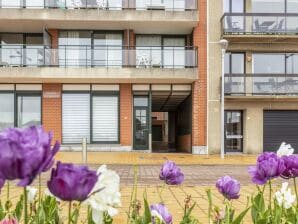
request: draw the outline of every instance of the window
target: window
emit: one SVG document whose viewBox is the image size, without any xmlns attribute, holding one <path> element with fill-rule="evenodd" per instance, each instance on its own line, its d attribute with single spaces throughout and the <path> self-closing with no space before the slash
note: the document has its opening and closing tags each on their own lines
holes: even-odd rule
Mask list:
<svg viewBox="0 0 298 224">
<path fill-rule="evenodd" d="M 26 2 L 26 8 L 44 8 L 44 6 L 45 0 L 25 0 Z"/>
<path fill-rule="evenodd" d="M 239 75 L 240 74 L 244 74 L 245 72 L 245 54 L 243 53 L 226 53 L 225 56 L 224 61 L 225 75 L 226 73 L 225 80 L 225 94 L 230 94 L 235 93 L 240 94 L 244 93 L 245 89 L 245 79 L 244 75 L 242 76 L 233 76 L 233 74 Z"/>
<path fill-rule="evenodd" d="M 122 33 L 106 33 L 103 32 L 99 33 L 94 33 L 93 38 L 94 52 L 93 65 L 98 66 L 121 66 L 122 64 Z"/>
<path fill-rule="evenodd" d="M 240 13 L 244 12 L 244 0 L 223 0 L 223 9 L 224 13 Z"/>
<path fill-rule="evenodd" d="M 242 111 L 225 111 L 225 151 L 228 152 L 241 152 L 242 150 L 243 140 L 243 136 Z"/>
<path fill-rule="evenodd" d="M 44 53 L 43 38 L 42 34 L 38 34 L 34 35 L 35 34 L 25 35 L 25 42 L 26 46 L 25 54 L 26 52 L 25 62 L 27 66 L 38 66 L 43 65 L 44 61 Z"/>
<path fill-rule="evenodd" d="M 298 13 L 298 0 L 287 0 L 287 13 Z"/>
<path fill-rule="evenodd" d="M 15 126 L 14 125 L 14 94 L 12 93 L 0 93 L 0 101 L 1 105 L 0 110 L 0 131 L 6 128 Z"/>
<path fill-rule="evenodd" d="M 119 106 L 119 102 L 118 96 L 93 95 L 92 100 L 92 142 L 118 142 L 119 133 L 118 135 L 119 127 L 119 112 L 118 110 Z"/>
<path fill-rule="evenodd" d="M 41 96 L 35 95 L 26 94 L 26 95 L 21 94 L 17 94 L 17 126 L 20 127 L 27 127 L 35 125 L 40 125 L 41 123 Z"/>
<path fill-rule="evenodd" d="M 1 4 L 2 8 L 20 8 L 22 5 L 20 0 L 2 0 Z"/>
<path fill-rule="evenodd" d="M 63 143 L 81 143 L 83 138 L 87 138 L 90 143 L 90 93 L 66 93 L 62 95 L 62 139 Z"/>
<path fill-rule="evenodd" d="M 285 12 L 285 0 L 269 0 L 271 1 L 265 0 L 252 0 L 252 13 L 281 13 Z"/>
<path fill-rule="evenodd" d="M 257 54 L 253 54 L 253 73 L 272 74 L 272 73 L 279 74 L 284 74 L 285 72 L 285 55 L 283 54 L 261 54 L 255 53 Z"/>
<path fill-rule="evenodd" d="M 244 61 L 245 54 L 243 53 L 226 53 L 225 56 L 225 73 L 228 74 L 243 74 L 244 72 L 245 64 L 244 66 L 245 60 Z"/>
<path fill-rule="evenodd" d="M 164 37 L 163 40 L 163 49 L 164 47 L 163 53 L 164 67 L 173 68 L 183 68 L 185 65 L 185 38 L 183 37 Z"/>
<path fill-rule="evenodd" d="M 286 57 L 286 73 L 289 74 L 298 74 L 298 54 L 287 54 Z"/>
<path fill-rule="evenodd" d="M 88 93 L 86 92 L 69 93 L 65 92 L 62 97 L 62 142 L 68 144 L 77 144 L 81 143 L 83 138 L 87 138 L 87 143 L 119 143 L 119 98 L 118 94 L 103 94 L 99 92 Z"/>
<path fill-rule="evenodd" d="M 64 31 L 59 33 L 59 65 L 62 66 L 90 66 L 91 64 L 91 31 Z"/>
<path fill-rule="evenodd" d="M 185 36 L 177 36 L 145 35 L 137 35 L 136 42 L 136 59 L 137 67 L 159 67 L 163 66 L 166 68 L 181 68 L 185 67 L 185 54 L 186 56 L 185 45 L 186 45 Z"/>
</svg>

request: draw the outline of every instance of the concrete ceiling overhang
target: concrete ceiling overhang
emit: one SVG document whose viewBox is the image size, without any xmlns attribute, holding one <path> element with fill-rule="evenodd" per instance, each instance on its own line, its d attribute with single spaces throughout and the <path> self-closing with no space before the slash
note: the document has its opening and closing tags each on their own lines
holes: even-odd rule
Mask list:
<svg viewBox="0 0 298 224">
<path fill-rule="evenodd" d="M 197 26 L 199 16 L 197 11 L 168 11 L 148 10 L 144 11 L 132 10 L 120 10 L 116 11 L 89 9 L 71 9 L 67 10 L 57 9 L 0 9 L 0 30 L 3 32 L 30 32 L 34 33 L 38 32 L 42 32 L 45 27 L 49 29 L 74 29 L 105 30 L 114 30 L 133 29 L 137 33 L 141 33 L 178 34 L 188 34 L 192 32 L 193 28 Z"/>
<path fill-rule="evenodd" d="M 152 111 L 155 112 L 167 112 L 176 111 L 179 106 L 185 99 L 191 95 L 191 91 L 152 91 Z"/>
</svg>

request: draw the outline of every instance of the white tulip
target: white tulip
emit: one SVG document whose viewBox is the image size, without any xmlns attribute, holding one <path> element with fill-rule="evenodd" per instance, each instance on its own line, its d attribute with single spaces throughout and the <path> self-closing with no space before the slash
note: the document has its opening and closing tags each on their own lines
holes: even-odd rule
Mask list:
<svg viewBox="0 0 298 224">
<path fill-rule="evenodd" d="M 292 148 L 290 144 L 286 144 L 285 142 L 282 142 L 278 150 L 277 149 L 277 154 L 279 157 L 292 155 L 294 153 L 294 149 Z"/>
<path fill-rule="evenodd" d="M 92 217 L 93 221 L 97 224 L 103 224 L 103 215 L 105 211 L 112 217 L 118 214 L 117 207 L 121 206 L 120 182 L 120 178 L 118 174 L 114 171 L 108 170 L 106 165 L 102 165 L 97 171 L 98 176 L 99 174 L 98 180 L 91 192 L 89 198 L 84 202 L 91 206 L 92 212 Z"/>
<path fill-rule="evenodd" d="M 38 189 L 33 187 L 27 186 L 26 188 L 28 201 L 29 203 L 33 203 L 35 199 L 35 197 L 37 193 Z"/>
<path fill-rule="evenodd" d="M 276 192 L 275 194 L 275 198 L 276 198 L 278 204 L 286 209 L 288 209 L 292 207 L 296 199 L 296 196 L 291 194 L 291 189 L 287 186 L 289 185 L 288 182 L 283 182 L 282 185 L 281 190 Z"/>
</svg>

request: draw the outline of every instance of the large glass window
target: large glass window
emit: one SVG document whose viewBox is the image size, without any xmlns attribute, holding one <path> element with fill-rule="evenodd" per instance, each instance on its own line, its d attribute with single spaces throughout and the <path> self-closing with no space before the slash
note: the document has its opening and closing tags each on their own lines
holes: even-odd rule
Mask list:
<svg viewBox="0 0 298 224">
<path fill-rule="evenodd" d="M 289 74 L 298 74 L 298 54 L 294 54 L 295 53 L 291 54 L 287 54 L 286 57 L 286 73 Z"/>
<path fill-rule="evenodd" d="M 0 35 L 1 43 L 1 56 L 0 54 L 1 59 L 0 59 L 2 64 L 12 65 L 12 66 L 16 65 L 20 65 L 22 64 L 23 54 L 23 34 L 2 34 Z"/>
<path fill-rule="evenodd" d="M 6 128 L 15 126 L 14 125 L 14 94 L 12 93 L 0 93 L 0 105 L 1 103 L 0 112 L 0 131 Z"/>
<path fill-rule="evenodd" d="M 118 142 L 119 122 L 119 114 L 118 107 L 119 109 L 118 100 L 118 96 L 111 96 L 97 95 L 92 96 L 92 142 Z"/>
<path fill-rule="evenodd" d="M 161 46 L 162 44 L 162 37 L 158 35 L 138 35 L 136 39 L 136 59 L 137 67 L 144 67 L 153 66 L 160 67 L 162 64 Z"/>
<path fill-rule="evenodd" d="M 290 13 L 298 13 L 298 0 L 287 0 L 287 12 Z"/>
<path fill-rule="evenodd" d="M 45 0 L 26 0 L 26 8 L 44 8 L 44 6 Z"/>
<path fill-rule="evenodd" d="M 91 31 L 64 31 L 59 33 L 59 62 L 60 66 L 90 66 L 91 64 Z"/>
<path fill-rule="evenodd" d="M 252 0 L 252 12 L 255 13 L 281 13 L 285 12 L 285 0 L 269 0 L 271 1 L 265 0 Z"/>
<path fill-rule="evenodd" d="M 22 0 L 2 0 L 1 3 L 2 8 L 20 8 L 22 6 L 21 1 Z"/>
<path fill-rule="evenodd" d="M 243 141 L 243 136 L 242 111 L 225 111 L 225 151 L 228 152 L 240 152 L 242 151 Z"/>
<path fill-rule="evenodd" d="M 93 65 L 98 66 L 121 66 L 122 64 L 122 34 L 120 33 L 94 33 L 93 37 L 94 51 Z"/>
<path fill-rule="evenodd" d="M 26 45 L 25 56 L 26 56 L 25 61 L 26 65 L 29 66 L 38 66 L 43 65 L 44 61 L 44 55 L 43 36 L 38 34 L 36 35 L 26 35 L 25 41 Z"/>
<path fill-rule="evenodd" d="M 40 125 L 41 123 L 41 96 L 33 95 L 19 95 L 18 93 L 17 98 L 17 126 L 20 127 L 27 127 L 35 125 Z"/>
<path fill-rule="evenodd" d="M 224 13 L 239 13 L 244 12 L 244 0 L 223 0 L 223 9 Z"/>
<path fill-rule="evenodd" d="M 235 93 L 244 93 L 245 87 L 245 83 L 244 79 L 245 79 L 244 75 L 242 76 L 231 76 L 231 74 L 244 74 L 245 70 L 245 54 L 243 53 L 230 53 L 230 52 L 225 54 L 224 62 L 225 74 L 227 74 L 225 77 L 225 92 L 226 94 Z"/>
<path fill-rule="evenodd" d="M 270 74 L 276 73 L 279 74 L 284 74 L 285 72 L 285 55 L 283 54 L 261 54 L 255 53 L 257 54 L 253 54 L 253 73 L 258 73 L 265 74 L 263 73 Z"/>
<path fill-rule="evenodd" d="M 166 37 L 164 38 L 163 39 L 163 55 L 164 67 L 167 68 L 183 68 L 185 65 L 185 38 L 183 37 Z"/>
<path fill-rule="evenodd" d="M 243 31 L 244 27 L 244 20 L 243 16 L 235 16 L 229 15 L 225 17 L 225 31 L 228 32 L 238 32 Z M 223 0 L 223 12 L 226 13 L 243 13 L 244 11 L 244 0 Z"/>
</svg>

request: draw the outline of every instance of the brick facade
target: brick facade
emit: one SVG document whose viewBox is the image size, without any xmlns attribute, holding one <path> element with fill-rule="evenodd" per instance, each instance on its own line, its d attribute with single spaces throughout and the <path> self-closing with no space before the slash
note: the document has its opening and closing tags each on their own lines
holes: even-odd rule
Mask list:
<svg viewBox="0 0 298 224">
<path fill-rule="evenodd" d="M 198 79 L 193 85 L 193 102 L 192 137 L 192 143 L 193 147 L 199 146 L 205 148 L 207 144 L 206 136 L 207 130 L 207 10 L 207 0 L 199 0 L 199 4 L 198 8 L 200 9 L 199 14 L 199 21 L 198 26 L 194 29 L 193 34 L 193 42 L 194 46 L 198 47 Z"/>
<path fill-rule="evenodd" d="M 61 93 L 62 85 L 60 84 L 43 84 L 43 88 L 42 109 L 42 121 L 44 128 L 48 131 L 53 131 L 54 135 L 54 140 L 57 140 L 61 142 L 62 138 L 62 98 Z"/>
<path fill-rule="evenodd" d="M 132 146 L 132 116 L 133 112 L 132 111 L 132 85 L 130 84 L 120 84 L 120 142 L 121 146 Z"/>
</svg>

